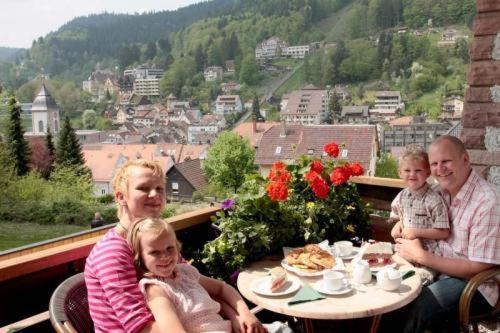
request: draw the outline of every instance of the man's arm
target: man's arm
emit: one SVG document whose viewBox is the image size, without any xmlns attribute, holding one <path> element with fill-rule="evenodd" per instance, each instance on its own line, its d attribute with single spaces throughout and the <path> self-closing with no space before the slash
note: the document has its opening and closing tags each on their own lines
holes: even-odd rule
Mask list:
<svg viewBox="0 0 500 333">
<path fill-rule="evenodd" d="M 411 239 L 420 238 L 436 240 L 449 238 L 448 237 L 450 233 L 450 229 L 438 228 L 404 228 L 401 233 L 401 237 L 407 239 Z"/>
<path fill-rule="evenodd" d="M 402 257 L 406 259 L 434 269 L 444 274 L 456 277 L 463 278 L 468 280 L 478 273 L 496 265 L 493 264 L 477 262 L 461 258 L 453 258 L 434 255 L 434 254 L 424 250 L 420 241 L 421 240 L 415 239 L 411 240 L 398 238 L 397 241 L 396 250 Z"/>
</svg>

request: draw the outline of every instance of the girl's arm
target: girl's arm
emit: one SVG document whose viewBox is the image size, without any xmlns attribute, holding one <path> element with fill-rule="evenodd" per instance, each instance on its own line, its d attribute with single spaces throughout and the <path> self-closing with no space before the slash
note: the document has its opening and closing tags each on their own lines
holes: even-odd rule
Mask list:
<svg viewBox="0 0 500 333">
<path fill-rule="evenodd" d="M 159 286 L 154 284 L 146 286 L 146 293 L 148 305 L 155 319 L 156 323 L 155 323 L 160 332 L 185 333 L 186 332 L 177 314 L 174 306 L 163 289 Z"/>
<path fill-rule="evenodd" d="M 232 322 L 237 321 L 240 327 L 240 332 L 251 333 L 265 333 L 266 331 L 258 319 L 252 314 L 244 301 L 235 289 L 224 282 L 201 275 L 199 281 L 199 282 L 211 296 L 215 296 L 223 301 L 235 311 L 232 313 L 226 309 L 225 313 L 229 316 Z"/>
<path fill-rule="evenodd" d="M 449 238 L 448 237 L 450 233 L 450 229 L 446 228 L 403 228 L 401 235 L 402 235 L 402 238 L 409 239 L 421 238 L 426 239 L 431 239 L 436 240 Z"/>
</svg>

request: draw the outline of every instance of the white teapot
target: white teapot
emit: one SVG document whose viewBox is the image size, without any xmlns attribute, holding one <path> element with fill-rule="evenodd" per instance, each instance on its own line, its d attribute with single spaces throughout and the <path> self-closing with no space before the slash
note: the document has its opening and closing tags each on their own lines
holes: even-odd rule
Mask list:
<svg viewBox="0 0 500 333">
<path fill-rule="evenodd" d="M 388 291 L 392 291 L 398 289 L 402 282 L 402 274 L 397 270 L 391 267 L 387 267 L 380 270 L 377 274 L 377 284 L 383 289 Z"/>
<path fill-rule="evenodd" d="M 353 281 L 357 283 L 365 284 L 370 282 L 372 278 L 371 273 L 368 262 L 365 260 L 355 260 L 357 261 L 353 261 Z"/>
</svg>

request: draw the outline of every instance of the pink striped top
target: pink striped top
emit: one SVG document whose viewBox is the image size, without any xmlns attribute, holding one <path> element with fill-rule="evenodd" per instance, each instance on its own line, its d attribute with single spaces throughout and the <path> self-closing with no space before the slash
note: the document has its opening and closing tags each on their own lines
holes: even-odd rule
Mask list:
<svg viewBox="0 0 500 333">
<path fill-rule="evenodd" d="M 148 323 L 154 319 L 147 306 L 139 287 L 136 273 L 133 262 L 133 252 L 124 238 L 117 234 L 112 228 L 94 247 L 87 259 L 85 269 L 85 280 L 88 291 L 88 297 L 90 313 L 93 320 L 96 333 L 103 332 L 109 333 L 138 332 Z"/>
<path fill-rule="evenodd" d="M 452 222 L 451 235 L 445 240 L 440 240 L 440 246 L 444 257 L 461 258 L 483 263 L 500 264 L 500 197 L 494 186 L 482 179 L 473 169 L 467 180 L 452 201 L 448 192 L 442 193 L 450 208 L 450 215 Z M 481 285 L 478 289 L 488 302 L 494 307 L 498 297 L 497 284 L 492 281 Z"/>
</svg>

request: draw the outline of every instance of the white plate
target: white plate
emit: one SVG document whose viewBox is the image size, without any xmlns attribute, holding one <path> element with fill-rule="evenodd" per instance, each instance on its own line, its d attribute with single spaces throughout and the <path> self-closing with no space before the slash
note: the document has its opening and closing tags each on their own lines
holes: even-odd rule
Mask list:
<svg viewBox="0 0 500 333">
<path fill-rule="evenodd" d="M 398 263 L 394 262 L 393 263 L 388 265 L 376 267 L 372 267 L 370 268 L 371 272 L 375 272 L 374 273 L 378 272 L 383 269 L 385 268 L 392 267 L 392 268 L 396 268 L 397 264 Z"/>
<path fill-rule="evenodd" d="M 360 248 L 358 247 L 353 247 L 351 254 L 340 256 L 338 256 L 336 255 L 334 250 L 332 246 L 332 251 L 335 255 L 335 256 L 339 258 L 348 260 L 351 259 L 355 258 L 359 253 L 360 252 Z"/>
<path fill-rule="evenodd" d="M 340 295 L 348 293 L 353 289 L 351 285 L 346 281 L 344 281 L 344 286 L 340 289 L 336 290 L 332 290 L 328 288 L 324 285 L 324 280 L 319 280 L 312 285 L 314 289 L 321 293 L 331 295 Z"/>
<path fill-rule="evenodd" d="M 305 271 L 287 264 L 286 260 L 284 258 L 281 262 L 282 267 L 289 271 L 294 273 L 300 276 L 309 277 L 318 276 L 322 276 L 323 273 L 330 270 L 336 270 L 341 271 L 345 270 L 345 266 L 341 258 L 335 258 L 335 261 L 336 265 L 331 269 L 325 269 L 318 271 L 311 272 Z"/>
<path fill-rule="evenodd" d="M 298 278 L 291 276 L 287 276 L 287 280 L 285 284 L 275 292 L 271 292 L 270 288 L 271 284 L 271 276 L 266 276 L 256 279 L 251 282 L 251 290 L 256 293 L 265 296 L 281 296 L 289 294 L 294 292 L 298 290 L 301 286 L 301 284 Z"/>
</svg>

